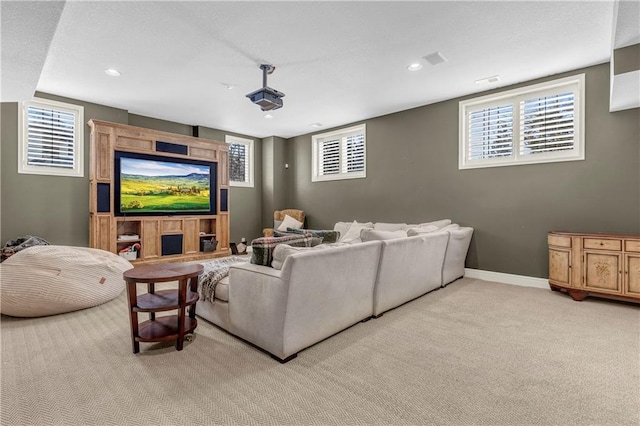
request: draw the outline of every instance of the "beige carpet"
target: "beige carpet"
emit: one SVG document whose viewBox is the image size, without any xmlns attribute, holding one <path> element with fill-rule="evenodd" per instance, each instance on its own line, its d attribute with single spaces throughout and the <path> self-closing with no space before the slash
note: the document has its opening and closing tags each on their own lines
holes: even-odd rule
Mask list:
<svg viewBox="0 0 640 426">
<path fill-rule="evenodd" d="M 179 353 L 172 345 L 142 344 L 138 356 L 131 353 L 127 305 L 124 293 L 110 303 L 78 312 L 36 319 L 1 318 L 1 425 L 62 425 L 317 424 L 586 425 L 640 425 L 640 307 L 592 298 L 576 303 L 565 295 L 545 290 L 464 279 L 385 314 L 382 318 L 359 324 L 300 353 L 298 358 L 284 365 L 201 319 L 194 339 Z"/>
</svg>

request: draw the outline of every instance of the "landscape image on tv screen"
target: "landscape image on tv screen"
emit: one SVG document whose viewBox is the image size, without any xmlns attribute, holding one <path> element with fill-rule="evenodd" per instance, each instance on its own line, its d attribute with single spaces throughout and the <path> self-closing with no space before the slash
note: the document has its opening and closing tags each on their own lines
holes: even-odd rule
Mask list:
<svg viewBox="0 0 640 426">
<path fill-rule="evenodd" d="M 210 212 L 210 167 L 205 165 L 189 164 L 143 159 L 128 158 L 122 157 L 120 161 L 120 211 L 127 214 L 146 213 L 163 213 Z"/>
</svg>

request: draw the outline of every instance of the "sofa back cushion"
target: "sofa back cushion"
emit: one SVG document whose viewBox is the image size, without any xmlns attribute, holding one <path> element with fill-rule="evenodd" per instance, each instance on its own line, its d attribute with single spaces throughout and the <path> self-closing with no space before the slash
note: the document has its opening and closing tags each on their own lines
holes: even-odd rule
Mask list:
<svg viewBox="0 0 640 426">
<path fill-rule="evenodd" d="M 273 251 L 277 245 L 282 244 L 299 247 L 310 247 L 321 243 L 321 239 L 313 237 L 309 234 L 302 235 L 296 235 L 280 237 L 263 237 L 256 239 L 251 242 L 252 252 L 251 263 L 264 266 L 272 266 L 273 256 Z"/>
</svg>

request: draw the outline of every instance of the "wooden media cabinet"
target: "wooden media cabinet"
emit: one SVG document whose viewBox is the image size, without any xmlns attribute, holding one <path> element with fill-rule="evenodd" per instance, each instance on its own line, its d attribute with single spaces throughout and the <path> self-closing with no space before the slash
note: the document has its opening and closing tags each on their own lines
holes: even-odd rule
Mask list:
<svg viewBox="0 0 640 426">
<path fill-rule="evenodd" d="M 103 121 L 92 120 L 88 122 L 91 129 L 90 198 L 90 247 L 117 253 L 133 245 L 140 248 L 132 254 L 131 263 L 180 262 L 220 257 L 229 255 L 228 148 L 226 143 Z M 215 188 L 210 188 L 215 194 L 215 205 L 208 214 L 194 214 L 138 215 L 134 213 L 118 214 L 116 180 L 116 164 L 119 153 L 130 153 L 170 159 L 185 159 L 215 164 Z M 204 241 L 209 243 L 213 240 L 218 241 L 215 250 L 204 249 Z"/>
</svg>

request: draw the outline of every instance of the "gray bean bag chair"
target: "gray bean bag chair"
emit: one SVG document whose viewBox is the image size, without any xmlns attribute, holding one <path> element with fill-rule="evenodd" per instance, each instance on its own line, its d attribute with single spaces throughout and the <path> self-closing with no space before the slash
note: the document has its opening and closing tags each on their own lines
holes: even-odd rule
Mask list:
<svg viewBox="0 0 640 426">
<path fill-rule="evenodd" d="M 18 252 L 0 264 L 0 312 L 6 315 L 20 317 L 37 317 L 63 313 L 95 306 L 111 300 L 119 295 L 126 286 L 122 276 L 123 272 L 131 268 L 131 263 L 118 255 L 103 250 L 79 247 L 43 245 L 28 248 Z"/>
</svg>

